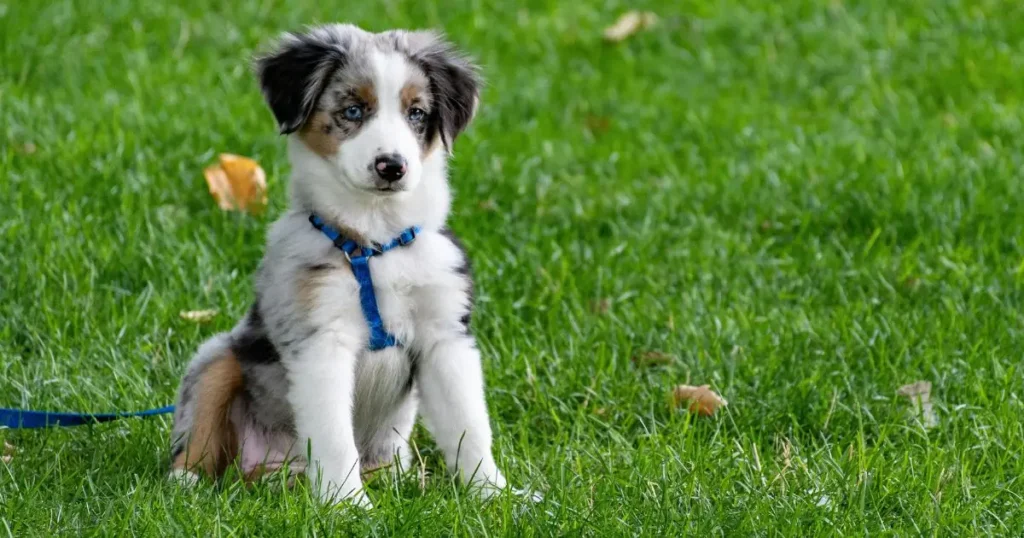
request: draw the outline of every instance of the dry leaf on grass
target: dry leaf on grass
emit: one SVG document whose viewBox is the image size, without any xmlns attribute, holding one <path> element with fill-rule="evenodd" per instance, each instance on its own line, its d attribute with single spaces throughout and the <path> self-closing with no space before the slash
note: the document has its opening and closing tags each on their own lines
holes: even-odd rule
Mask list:
<svg viewBox="0 0 1024 538">
<path fill-rule="evenodd" d="M 598 314 L 605 314 L 610 310 L 611 302 L 605 298 L 590 301 L 590 308 L 591 312 Z"/>
<path fill-rule="evenodd" d="M 203 171 L 211 194 L 217 202 L 219 207 L 224 210 L 238 210 L 258 215 L 266 207 L 267 201 L 265 173 L 255 160 L 232 154 L 221 154 L 217 164 L 209 166 Z"/>
<path fill-rule="evenodd" d="M 930 429 L 938 426 L 939 422 L 930 399 L 931 383 L 927 381 L 917 381 L 917 382 L 905 385 L 901 387 L 897 390 L 897 394 L 908 398 L 912 405 L 915 418 L 920 418 L 922 423 L 925 428 Z"/>
<path fill-rule="evenodd" d="M 658 19 L 657 15 L 652 12 L 647 12 L 629 11 L 620 16 L 614 24 L 606 28 L 603 33 L 605 39 L 612 42 L 620 42 L 640 31 L 648 29 L 657 23 Z"/>
<path fill-rule="evenodd" d="M 5 441 L 3 445 L 3 454 L 0 458 L 0 461 L 3 461 L 5 463 L 9 463 L 13 460 L 13 456 L 15 452 L 15 447 L 9 443 Z"/>
<path fill-rule="evenodd" d="M 587 115 L 584 121 L 585 127 L 593 134 L 602 134 L 608 131 L 611 125 L 611 121 L 607 116 Z"/>
<path fill-rule="evenodd" d="M 219 313 L 218 310 L 212 309 L 208 309 L 206 310 L 184 311 L 179 312 L 179 316 L 183 319 L 199 323 L 205 323 L 210 321 Z"/>
<path fill-rule="evenodd" d="M 710 390 L 709 385 L 694 386 L 686 385 L 679 385 L 674 390 L 672 394 L 675 407 L 678 407 L 688 401 L 688 411 L 704 416 L 711 416 L 721 407 L 727 406 L 728 402 L 714 391 Z"/>
<path fill-rule="evenodd" d="M 670 364 L 676 357 L 660 351 L 646 351 L 637 354 L 632 357 L 632 362 L 639 367 Z"/>
</svg>

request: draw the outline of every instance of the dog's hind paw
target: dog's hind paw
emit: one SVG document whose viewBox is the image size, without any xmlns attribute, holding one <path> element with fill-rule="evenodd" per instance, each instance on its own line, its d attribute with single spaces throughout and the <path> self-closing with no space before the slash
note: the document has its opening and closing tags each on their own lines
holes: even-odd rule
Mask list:
<svg viewBox="0 0 1024 538">
<path fill-rule="evenodd" d="M 196 485 L 199 481 L 199 475 L 185 469 L 172 469 L 168 475 L 168 479 L 172 482 L 185 487 L 191 487 Z"/>
</svg>

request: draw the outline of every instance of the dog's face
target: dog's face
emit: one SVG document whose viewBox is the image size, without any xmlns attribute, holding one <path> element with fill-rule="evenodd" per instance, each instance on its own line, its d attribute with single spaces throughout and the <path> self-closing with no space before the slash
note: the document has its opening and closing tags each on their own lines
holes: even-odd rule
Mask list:
<svg viewBox="0 0 1024 538">
<path fill-rule="evenodd" d="M 276 51 L 257 60 L 257 69 L 263 92 L 283 134 L 295 133 L 314 152 L 331 164 L 345 187 L 384 196 L 415 189 L 422 177 L 423 162 L 440 148 L 448 152 L 456 136 L 466 128 L 475 113 L 480 84 L 475 67 L 435 33 L 396 31 L 372 34 L 350 25 L 329 25 L 301 34 L 285 35 Z"/>
</svg>

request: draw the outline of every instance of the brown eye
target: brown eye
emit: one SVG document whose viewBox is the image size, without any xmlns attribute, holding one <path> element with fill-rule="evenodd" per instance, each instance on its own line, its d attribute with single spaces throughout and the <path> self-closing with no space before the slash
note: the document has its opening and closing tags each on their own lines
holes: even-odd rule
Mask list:
<svg viewBox="0 0 1024 538">
<path fill-rule="evenodd" d="M 417 107 L 409 108 L 408 115 L 408 120 L 414 123 L 418 123 L 424 120 L 426 115 L 425 111 Z"/>
</svg>

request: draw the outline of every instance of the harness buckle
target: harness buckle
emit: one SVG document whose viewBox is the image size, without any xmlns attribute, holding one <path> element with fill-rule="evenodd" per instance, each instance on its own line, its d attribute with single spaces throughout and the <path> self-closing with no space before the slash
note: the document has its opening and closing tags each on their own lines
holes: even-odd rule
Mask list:
<svg viewBox="0 0 1024 538">
<path fill-rule="evenodd" d="M 415 228 L 411 228 L 406 232 L 400 235 L 399 240 L 399 245 L 404 246 L 408 245 L 414 241 L 417 235 Z"/>
<path fill-rule="evenodd" d="M 381 254 L 382 251 L 369 247 L 362 246 L 358 246 L 350 252 L 349 250 L 341 250 L 350 264 L 356 261 L 366 260 L 374 255 Z"/>
</svg>

